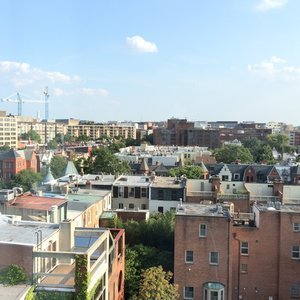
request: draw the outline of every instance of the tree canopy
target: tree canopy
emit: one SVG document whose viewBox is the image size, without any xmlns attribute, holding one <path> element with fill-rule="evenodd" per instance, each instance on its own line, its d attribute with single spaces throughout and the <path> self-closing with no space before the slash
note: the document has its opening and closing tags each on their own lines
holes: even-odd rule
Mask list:
<svg viewBox="0 0 300 300">
<path fill-rule="evenodd" d="M 37 173 L 35 172 L 31 169 L 21 170 L 18 174 L 17 173 L 14 177 L 11 182 L 11 185 L 12 187 L 17 186 L 22 187 L 24 191 L 27 191 L 33 188 L 41 181 L 42 177 L 40 173 Z"/>
<path fill-rule="evenodd" d="M 275 148 L 282 156 L 285 152 L 289 153 L 293 152 L 294 148 L 293 147 L 289 145 L 289 138 L 287 135 L 281 134 L 272 134 L 267 136 L 267 142 L 271 148 Z"/>
<path fill-rule="evenodd" d="M 168 172 L 168 176 L 175 177 L 179 177 L 183 175 L 184 175 L 189 179 L 200 179 L 203 174 L 203 171 L 201 167 L 199 166 L 189 165 L 185 165 L 181 168 L 177 167 L 175 168 L 171 168 Z"/>
<path fill-rule="evenodd" d="M 154 299 L 159 300 L 175 300 L 179 298 L 178 289 L 176 285 L 170 283 L 173 274 L 170 272 L 165 272 L 161 266 L 156 267 L 152 267 L 145 270 L 142 274 L 139 289 L 138 295 L 136 299 L 143 300 L 152 300 Z"/>
<path fill-rule="evenodd" d="M 127 161 L 120 161 L 113 153 L 108 147 L 102 147 L 104 148 L 97 149 L 93 151 L 93 158 L 91 159 L 86 159 L 82 161 L 84 169 L 85 173 L 87 167 L 91 173 L 95 173 L 116 174 L 120 174 L 129 173 L 131 169 Z"/>
<path fill-rule="evenodd" d="M 35 141 L 39 143 L 41 143 L 41 138 L 39 134 L 34 130 L 30 129 L 27 133 L 23 133 L 21 136 L 22 139 L 26 140 L 30 140 Z"/>
<path fill-rule="evenodd" d="M 51 171 L 54 178 L 58 178 L 63 176 L 63 173 L 68 161 L 67 162 L 67 158 L 62 156 L 54 156 L 51 160 L 50 165 Z"/>
<path fill-rule="evenodd" d="M 243 163 L 250 163 L 254 161 L 253 157 L 248 148 L 243 147 L 245 146 L 231 145 L 226 145 L 222 148 L 217 148 L 213 150 L 213 154 L 218 162 L 229 163 L 235 162 L 237 160 Z"/>
</svg>

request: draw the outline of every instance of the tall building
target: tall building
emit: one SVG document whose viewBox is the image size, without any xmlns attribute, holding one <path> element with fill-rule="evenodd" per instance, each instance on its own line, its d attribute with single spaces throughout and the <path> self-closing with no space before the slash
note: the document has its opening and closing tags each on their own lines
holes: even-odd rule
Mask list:
<svg viewBox="0 0 300 300">
<path fill-rule="evenodd" d="M 91 122 L 93 121 L 82 121 L 74 119 L 63 119 L 59 120 L 56 120 L 57 124 L 65 124 L 67 127 L 67 133 L 72 136 L 77 137 L 83 135 L 87 136 L 94 140 L 98 139 L 102 136 L 107 136 L 112 138 L 118 136 L 122 137 L 126 139 L 129 138 L 136 139 L 136 129 L 135 125 L 114 123 L 112 124 L 104 123 L 106 124 Z"/>
<path fill-rule="evenodd" d="M 175 243 L 174 282 L 179 285 L 180 299 L 200 300 L 255 299 L 281 300 L 290 299 L 298 299 L 300 295 L 300 244 L 299 240 L 300 232 L 300 207 L 293 205 L 281 205 L 278 201 L 270 205 L 253 204 L 253 213 L 247 213 L 233 212 L 233 204 L 214 205 L 186 204 L 179 207 L 175 217 Z"/>
<path fill-rule="evenodd" d="M 17 148 L 17 120 L 15 116 L 10 115 L 6 115 L 6 111 L 0 111 L 0 147 L 3 146 L 7 145 L 11 148 Z"/>
<path fill-rule="evenodd" d="M 31 117 L 18 116 L 17 118 L 18 122 L 18 136 L 20 136 L 25 133 L 27 133 L 31 130 L 33 130 L 38 133 L 41 139 L 41 143 L 45 144 L 46 143 L 54 139 L 57 134 L 65 135 L 67 132 L 67 128 L 64 124 L 58 123 L 54 121 L 48 121 L 42 120 L 42 121 L 35 119 Z"/>
</svg>

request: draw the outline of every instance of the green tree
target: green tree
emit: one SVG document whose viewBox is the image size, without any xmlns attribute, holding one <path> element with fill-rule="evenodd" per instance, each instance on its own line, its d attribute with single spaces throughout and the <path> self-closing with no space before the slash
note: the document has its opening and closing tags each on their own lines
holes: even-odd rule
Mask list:
<svg viewBox="0 0 300 300">
<path fill-rule="evenodd" d="M 203 173 L 202 167 L 190 165 L 185 165 L 181 168 L 177 167 L 175 168 L 171 168 L 168 172 L 168 176 L 175 177 L 179 177 L 183 175 L 184 175 L 189 179 L 200 179 Z"/>
<path fill-rule="evenodd" d="M 140 280 L 141 272 L 141 262 L 138 256 L 138 252 L 135 250 L 128 247 L 126 247 L 125 250 L 125 258 L 126 256 L 125 265 L 125 299 L 132 299 L 134 295 L 136 295 L 138 291 L 138 284 Z"/>
<path fill-rule="evenodd" d="M 101 172 L 107 174 L 115 174 L 119 173 L 120 174 L 129 173 L 131 169 L 127 161 L 121 161 L 117 159 L 117 158 L 112 152 L 109 148 L 105 147 L 106 148 L 101 148 L 94 151 L 93 152 L 94 156 L 93 167 L 93 172 L 95 173 L 99 173 Z"/>
<path fill-rule="evenodd" d="M 10 149 L 10 147 L 6 144 L 7 145 L 0 146 L 0 151 L 9 151 Z"/>
<path fill-rule="evenodd" d="M 87 142 L 91 140 L 91 138 L 86 135 L 79 135 L 76 139 L 77 142 Z"/>
<path fill-rule="evenodd" d="M 273 164 L 275 163 L 274 157 L 273 159 L 273 155 L 272 148 L 267 144 L 261 144 L 259 148 L 257 150 L 255 161 L 259 163 L 266 162 L 264 163 Z"/>
<path fill-rule="evenodd" d="M 283 153 L 290 153 L 294 151 L 294 149 L 293 147 L 289 145 L 289 138 L 287 135 L 281 134 L 272 134 L 267 136 L 267 142 L 272 149 L 275 148 L 281 155 L 282 158 Z"/>
<path fill-rule="evenodd" d="M 152 267 L 145 270 L 142 274 L 137 299 L 142 300 L 154 300 L 152 299 L 161 300 L 175 300 L 179 298 L 178 289 L 176 285 L 169 283 L 173 275 L 171 272 L 165 272 L 161 266 L 157 267 Z"/>
<path fill-rule="evenodd" d="M 42 178 L 40 173 L 37 173 L 35 172 L 31 169 L 25 169 L 27 170 L 22 170 L 22 171 L 15 175 L 11 182 L 11 186 L 17 186 L 22 187 L 24 191 L 27 191 L 33 188 L 40 182 Z"/>
<path fill-rule="evenodd" d="M 49 149 L 50 149 L 54 150 L 58 148 L 58 144 L 56 140 L 54 139 L 50 141 L 47 143 L 48 150 Z"/>
<path fill-rule="evenodd" d="M 34 130 L 30 129 L 27 133 L 23 133 L 21 136 L 22 139 L 26 140 L 30 140 L 35 141 L 39 143 L 41 143 L 41 139 L 39 134 Z"/>
<path fill-rule="evenodd" d="M 57 135 L 56 133 L 55 140 L 58 144 L 62 144 L 68 142 L 72 142 L 73 139 L 71 135 L 69 134 L 64 135 L 60 133 L 58 133 Z"/>
<path fill-rule="evenodd" d="M 213 154 L 218 162 L 229 163 L 230 163 L 234 162 L 238 160 L 242 162 L 243 163 L 250 163 L 254 160 L 248 148 L 243 147 L 245 146 L 231 145 L 226 145 L 222 148 L 217 148 L 213 150 Z"/>
<path fill-rule="evenodd" d="M 51 171 L 52 173 L 54 178 L 58 178 L 63 176 L 63 173 L 68 161 L 67 162 L 67 158 L 62 156 L 54 156 L 51 160 L 50 165 Z"/>
</svg>

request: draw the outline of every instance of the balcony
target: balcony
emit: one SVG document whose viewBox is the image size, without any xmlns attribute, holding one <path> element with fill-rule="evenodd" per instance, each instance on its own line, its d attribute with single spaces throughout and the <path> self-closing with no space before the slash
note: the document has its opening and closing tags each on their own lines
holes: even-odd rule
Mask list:
<svg viewBox="0 0 300 300">
<path fill-rule="evenodd" d="M 236 226 L 242 226 L 255 227 L 254 213 L 245 213 L 235 212 L 233 216 L 233 225 Z"/>
</svg>

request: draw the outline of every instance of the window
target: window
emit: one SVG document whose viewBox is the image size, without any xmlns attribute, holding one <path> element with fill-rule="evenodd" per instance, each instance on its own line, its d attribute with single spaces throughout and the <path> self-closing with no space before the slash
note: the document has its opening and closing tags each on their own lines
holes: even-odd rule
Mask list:
<svg viewBox="0 0 300 300">
<path fill-rule="evenodd" d="M 241 264 L 241 273 L 248 273 L 248 265 L 246 264 Z"/>
<path fill-rule="evenodd" d="M 163 190 L 158 190 L 158 200 L 163 200 L 164 197 L 163 193 L 164 195 Z"/>
<path fill-rule="evenodd" d="M 187 286 L 185 287 L 184 288 L 184 298 L 185 300 L 194 299 L 194 287 L 191 287 Z"/>
<path fill-rule="evenodd" d="M 236 173 L 234 175 L 234 180 L 238 181 L 239 179 L 240 181 L 240 174 Z"/>
<path fill-rule="evenodd" d="M 141 204 L 141 209 L 145 210 L 146 208 L 146 204 Z"/>
<path fill-rule="evenodd" d="M 200 224 L 199 227 L 199 237 L 206 237 L 207 235 L 207 228 L 206 224 Z"/>
<path fill-rule="evenodd" d="M 220 283 L 216 282 L 208 282 L 203 285 L 203 299 L 206 300 L 224 300 L 224 285 Z"/>
<path fill-rule="evenodd" d="M 244 242 L 246 241 L 242 242 L 241 241 L 240 250 L 241 255 L 248 255 L 249 249 L 249 247 L 248 242 Z"/>
<path fill-rule="evenodd" d="M 119 209 L 123 209 L 123 203 L 119 203 Z"/>
<path fill-rule="evenodd" d="M 219 261 L 219 253 L 217 252 L 210 252 L 209 259 L 209 263 L 212 265 L 218 265 Z"/>
<path fill-rule="evenodd" d="M 141 191 L 141 196 L 143 197 L 147 197 L 147 189 L 146 188 L 142 188 Z"/>
<path fill-rule="evenodd" d="M 300 223 L 293 223 L 293 231 L 295 232 L 299 232 L 300 230 Z"/>
<path fill-rule="evenodd" d="M 129 209 L 134 209 L 134 204 L 133 203 L 129 203 Z"/>
<path fill-rule="evenodd" d="M 177 191 L 173 190 L 172 189 L 171 195 L 171 199 L 176 201 L 177 199 Z"/>
<path fill-rule="evenodd" d="M 158 207 L 158 212 L 163 213 L 164 213 L 164 208 L 161 206 Z"/>
<path fill-rule="evenodd" d="M 186 251 L 185 252 L 185 262 L 188 263 L 193 263 L 193 251 L 188 250 Z"/>
<path fill-rule="evenodd" d="M 293 285 L 292 283 L 291 292 L 291 297 L 294 298 L 299 298 L 300 296 L 300 283 L 294 283 Z"/>
<path fill-rule="evenodd" d="M 222 175 L 222 181 L 228 181 L 229 179 L 228 175 Z"/>
<path fill-rule="evenodd" d="M 129 197 L 134 197 L 134 188 L 132 187 L 130 188 L 129 189 Z"/>
<path fill-rule="evenodd" d="M 300 259 L 300 246 L 292 246 L 292 258 L 295 259 Z"/>
</svg>

